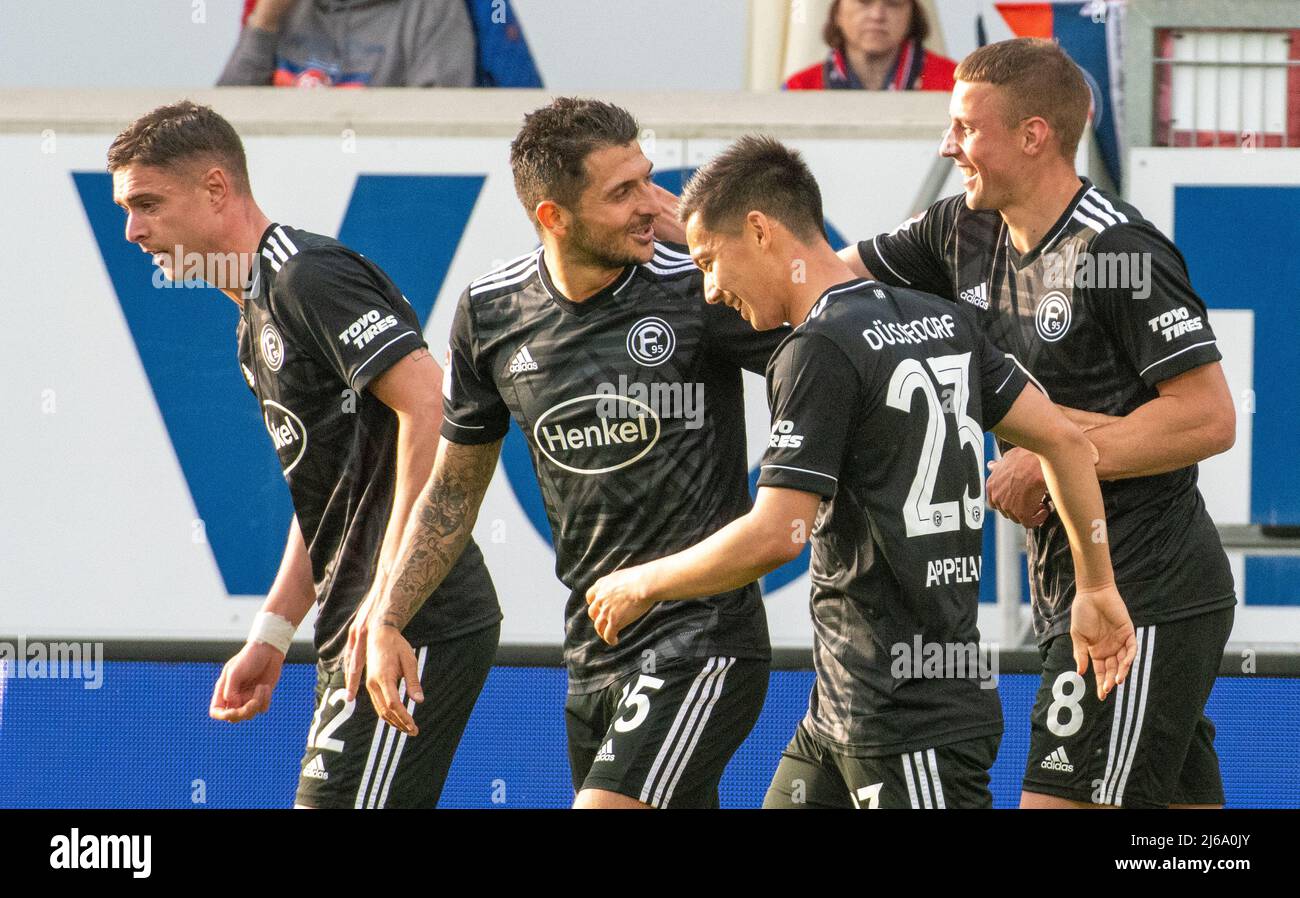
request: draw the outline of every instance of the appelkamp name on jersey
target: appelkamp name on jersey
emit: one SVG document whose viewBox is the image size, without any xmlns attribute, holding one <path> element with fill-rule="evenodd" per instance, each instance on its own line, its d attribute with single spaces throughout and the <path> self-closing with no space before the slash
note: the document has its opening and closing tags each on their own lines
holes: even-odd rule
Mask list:
<svg viewBox="0 0 1300 898">
<path fill-rule="evenodd" d="M 398 324 L 397 318 L 393 314 L 382 315 L 380 311 L 372 309 L 352 323 L 343 331 L 338 334 L 339 341 L 345 345 L 350 344 L 356 349 L 362 349 L 372 340 L 380 334 Z"/>
<path fill-rule="evenodd" d="M 927 561 L 926 588 L 936 585 L 979 583 L 982 571 L 982 558 L 978 556 L 958 556 Z"/>
<path fill-rule="evenodd" d="M 601 474 L 627 467 L 644 457 L 657 442 L 661 431 L 660 419 L 652 407 L 631 397 L 590 394 L 566 400 L 550 408 L 537 419 L 533 431 L 535 445 L 548 460 L 562 469 L 579 474 Z M 609 408 L 609 403 L 624 403 L 632 408 L 615 414 L 600 414 L 600 405 Z"/>
<path fill-rule="evenodd" d="M 873 321 L 873 326 L 864 330 L 862 335 L 873 350 L 881 350 L 884 345 L 919 344 L 931 340 L 950 339 L 954 338 L 954 319 L 949 313 L 942 316 L 928 316 L 903 323 L 891 322 Z"/>
</svg>

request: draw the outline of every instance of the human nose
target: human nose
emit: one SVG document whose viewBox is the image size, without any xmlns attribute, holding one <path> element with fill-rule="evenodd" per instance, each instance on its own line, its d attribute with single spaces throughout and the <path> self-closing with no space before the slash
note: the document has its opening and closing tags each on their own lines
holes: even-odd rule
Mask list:
<svg viewBox="0 0 1300 898">
<path fill-rule="evenodd" d="M 706 301 L 711 304 L 715 304 L 722 300 L 722 292 L 718 286 L 715 278 L 711 270 L 704 272 L 704 294 Z"/>
<path fill-rule="evenodd" d="M 960 151 L 955 135 L 955 127 L 951 125 L 945 130 L 941 138 L 940 151 L 940 156 L 948 158 L 952 158 L 958 155 Z"/>
<path fill-rule="evenodd" d="M 660 212 L 660 205 L 657 191 L 653 182 L 648 181 L 642 184 L 637 196 L 637 205 L 636 210 L 638 214 L 654 216 Z"/>
<path fill-rule="evenodd" d="M 138 216 L 133 213 L 128 212 L 126 224 L 125 236 L 128 241 L 134 244 L 142 243 L 147 233 L 143 225 Z"/>
</svg>

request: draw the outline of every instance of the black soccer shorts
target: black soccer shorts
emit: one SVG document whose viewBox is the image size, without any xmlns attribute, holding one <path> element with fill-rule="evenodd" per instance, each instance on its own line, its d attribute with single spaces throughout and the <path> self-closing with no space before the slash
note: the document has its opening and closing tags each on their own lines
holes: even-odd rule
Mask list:
<svg viewBox="0 0 1300 898">
<path fill-rule="evenodd" d="M 405 702 L 420 731 L 413 739 L 377 717 L 363 683 L 353 703 L 346 700 L 345 669 L 329 672 L 317 667 L 316 707 L 303 756 L 295 805 L 312 808 L 435 808 L 464 729 L 495 658 L 501 625 L 497 624 L 460 637 L 414 648 L 424 697 L 421 703 Z M 406 697 L 404 682 L 400 694 Z"/>
<path fill-rule="evenodd" d="M 1068 634 L 1053 638 L 1043 649 L 1043 676 L 1031 718 L 1030 750 L 1023 785 L 1024 791 L 1061 797 L 1087 803 L 1128 807 L 1166 807 L 1171 804 L 1223 804 L 1224 798 L 1212 723 L 1204 713 L 1232 626 L 1234 610 L 1229 608 L 1181 620 L 1136 628 L 1138 650 L 1126 682 L 1112 691 L 1103 704 L 1096 699 L 1094 670 L 1079 678 L 1072 656 L 1072 642 Z"/>
<path fill-rule="evenodd" d="M 725 766 L 752 729 L 762 709 L 768 687 L 770 663 L 767 659 L 690 658 L 663 664 L 653 673 L 636 672 L 595 693 L 568 695 L 565 710 L 571 773 L 575 790 L 600 789 L 625 795 L 657 808 L 718 808 L 718 786 Z"/>
<path fill-rule="evenodd" d="M 989 772 L 996 758 L 1001 735 L 989 735 L 940 746 L 901 753 L 867 757 L 852 756 L 820 740 L 801 722 L 781 758 L 762 805 L 766 809 L 915 809 L 992 808 Z"/>
</svg>

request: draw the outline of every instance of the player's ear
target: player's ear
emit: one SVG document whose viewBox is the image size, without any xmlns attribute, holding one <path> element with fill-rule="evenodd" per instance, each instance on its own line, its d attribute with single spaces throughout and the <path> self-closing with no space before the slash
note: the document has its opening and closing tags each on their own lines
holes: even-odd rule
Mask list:
<svg viewBox="0 0 1300 898">
<path fill-rule="evenodd" d="M 537 205 L 534 213 L 539 223 L 544 230 L 557 234 L 564 234 L 568 225 L 567 215 L 561 206 L 550 200 L 544 200 Z"/>
<path fill-rule="evenodd" d="M 1046 151 L 1052 139 L 1052 130 L 1049 124 L 1041 117 L 1035 116 L 1027 119 L 1021 123 L 1021 137 L 1022 149 L 1028 156 L 1037 156 Z"/>
<path fill-rule="evenodd" d="M 220 207 L 231 197 L 232 187 L 228 174 L 220 166 L 214 166 L 204 171 L 200 176 L 202 187 L 210 202 L 215 207 Z"/>
<path fill-rule="evenodd" d="M 751 210 L 746 216 L 744 229 L 748 239 L 752 239 L 759 248 L 765 249 L 769 247 L 772 239 L 771 222 L 763 212 L 756 210 Z"/>
</svg>

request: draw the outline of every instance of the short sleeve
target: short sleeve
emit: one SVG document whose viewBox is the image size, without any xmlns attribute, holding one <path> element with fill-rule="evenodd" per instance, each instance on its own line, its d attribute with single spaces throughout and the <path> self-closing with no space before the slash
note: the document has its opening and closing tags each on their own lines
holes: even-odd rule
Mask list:
<svg viewBox="0 0 1300 898">
<path fill-rule="evenodd" d="M 792 331 L 787 325 L 764 331 L 757 331 L 736 311 L 721 303 L 711 304 L 706 303 L 704 315 L 713 351 L 718 355 L 731 361 L 740 368 L 759 374 L 765 374 L 775 351 Z"/>
<path fill-rule="evenodd" d="M 479 355 L 470 295 L 467 289 L 462 295 L 453 318 L 448 359 L 443 381 L 444 391 L 444 411 L 441 435 L 451 442 L 474 445 L 495 442 L 505 435 L 509 426 L 509 412 L 488 369 Z"/>
<path fill-rule="evenodd" d="M 315 346 L 324 362 L 352 388 L 359 391 L 411 352 L 427 346 L 411 317 L 395 309 L 391 295 L 397 288 L 379 282 L 375 273 L 363 261 L 341 247 L 303 249 L 284 264 L 272 288 L 272 311 L 296 342 Z"/>
<path fill-rule="evenodd" d="M 954 300 L 951 274 L 945 256 L 949 236 L 955 225 L 957 209 L 955 204 L 965 202 L 959 195 L 941 200 L 889 232 L 860 242 L 857 248 L 862 261 L 874 278 L 892 286 L 908 287 Z"/>
<path fill-rule="evenodd" d="M 1000 423 L 1030 381 L 1027 372 L 1014 356 L 994 346 L 979 326 L 973 326 L 977 348 L 980 401 L 980 425 L 984 431 L 991 431 Z"/>
<path fill-rule="evenodd" d="M 1125 285 L 1090 286 L 1088 296 L 1097 315 L 1143 381 L 1151 386 L 1222 358 L 1209 322 L 1206 305 L 1192 288 L 1184 260 L 1174 244 L 1152 226 L 1144 222 L 1112 226 L 1092 242 L 1091 260 L 1098 280 L 1115 280 L 1126 271 Z"/>
<path fill-rule="evenodd" d="M 761 463 L 758 486 L 791 488 L 831 498 L 835 495 L 854 419 L 843 410 L 859 406 L 860 378 L 851 360 L 828 336 L 798 331 L 781 347 L 769 370 L 768 386 L 772 423 L 769 441 Z"/>
</svg>

